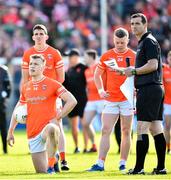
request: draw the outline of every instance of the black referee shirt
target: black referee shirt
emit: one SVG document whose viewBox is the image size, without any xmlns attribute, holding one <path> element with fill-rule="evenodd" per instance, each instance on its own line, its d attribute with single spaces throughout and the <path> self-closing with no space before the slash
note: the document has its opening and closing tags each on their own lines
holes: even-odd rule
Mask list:
<svg viewBox="0 0 171 180">
<path fill-rule="evenodd" d="M 157 41 L 150 32 L 148 32 L 143 35 L 138 43 L 138 45 L 136 55 L 136 59 L 135 68 L 138 68 L 143 66 L 151 59 L 157 59 L 158 61 L 158 68 L 157 70 L 147 74 L 140 75 L 136 75 L 135 78 L 135 87 L 137 88 L 151 84 L 157 84 L 161 85 L 162 83 L 162 65 L 161 54 L 161 50 L 159 45 Z"/>
</svg>

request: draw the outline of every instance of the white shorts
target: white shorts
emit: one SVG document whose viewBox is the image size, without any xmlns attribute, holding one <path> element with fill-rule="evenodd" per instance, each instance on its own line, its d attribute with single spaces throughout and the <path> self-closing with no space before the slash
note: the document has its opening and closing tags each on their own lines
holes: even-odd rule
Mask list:
<svg viewBox="0 0 171 180">
<path fill-rule="evenodd" d="M 104 106 L 104 100 L 99 100 L 95 101 L 88 101 L 85 108 L 85 112 L 91 111 L 95 111 L 100 114 L 102 113 Z"/>
<path fill-rule="evenodd" d="M 30 151 L 30 153 L 35 153 L 42 152 L 46 150 L 46 142 L 42 137 L 43 130 L 42 129 L 41 133 L 40 133 L 35 137 L 28 140 L 29 147 Z"/>
<path fill-rule="evenodd" d="M 164 115 L 171 115 L 171 104 L 164 104 L 164 113 L 163 111 Z"/>
<path fill-rule="evenodd" d="M 130 103 L 128 101 L 116 102 L 105 101 L 105 103 L 103 113 L 108 114 L 120 114 L 124 116 L 126 116 L 133 115 L 133 108 L 132 108 Z"/>
</svg>

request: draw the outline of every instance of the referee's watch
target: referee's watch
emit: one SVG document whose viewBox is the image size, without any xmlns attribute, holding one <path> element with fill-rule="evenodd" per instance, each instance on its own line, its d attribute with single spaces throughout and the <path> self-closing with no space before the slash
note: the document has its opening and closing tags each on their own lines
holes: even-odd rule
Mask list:
<svg viewBox="0 0 171 180">
<path fill-rule="evenodd" d="M 133 68 L 131 72 L 132 74 L 133 75 L 137 75 L 137 72 L 135 68 L 134 69 Z"/>
</svg>

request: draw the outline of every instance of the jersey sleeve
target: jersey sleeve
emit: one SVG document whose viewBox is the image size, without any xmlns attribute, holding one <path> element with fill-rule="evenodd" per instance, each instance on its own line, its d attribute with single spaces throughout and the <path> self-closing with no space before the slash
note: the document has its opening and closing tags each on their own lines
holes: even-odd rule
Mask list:
<svg viewBox="0 0 171 180">
<path fill-rule="evenodd" d="M 22 61 L 21 68 L 24 69 L 28 69 L 29 67 L 29 55 L 26 51 L 23 56 Z"/>
<path fill-rule="evenodd" d="M 149 38 L 147 38 L 145 42 L 146 59 L 148 60 L 153 59 L 158 59 L 159 52 L 157 42 L 154 41 Z"/>
<path fill-rule="evenodd" d="M 60 52 L 57 50 L 56 50 L 54 54 L 55 62 L 55 68 L 58 69 L 62 67 L 64 67 L 64 63 Z"/>
<path fill-rule="evenodd" d="M 56 94 L 59 98 L 64 92 L 68 92 L 67 91 L 64 86 L 60 83 L 56 81 Z"/>
<path fill-rule="evenodd" d="M 98 68 L 99 66 L 99 68 L 104 70 L 106 68 L 106 64 L 104 63 L 105 57 L 103 54 L 102 57 L 101 57 L 99 62 L 97 66 Z"/>
</svg>

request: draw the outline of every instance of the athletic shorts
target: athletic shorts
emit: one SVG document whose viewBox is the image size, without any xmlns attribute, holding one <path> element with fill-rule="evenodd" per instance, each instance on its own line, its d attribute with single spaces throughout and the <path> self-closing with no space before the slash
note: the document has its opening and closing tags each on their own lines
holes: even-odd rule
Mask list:
<svg viewBox="0 0 171 180">
<path fill-rule="evenodd" d="M 83 98 L 84 99 L 77 99 L 77 104 L 74 108 L 68 115 L 69 118 L 76 117 L 74 116 L 79 116 L 81 119 L 83 116 L 84 111 L 86 104 L 87 100 Z"/>
<path fill-rule="evenodd" d="M 100 114 L 102 113 L 104 106 L 104 100 L 97 100 L 95 101 L 88 101 L 85 108 L 85 112 L 94 111 Z"/>
<path fill-rule="evenodd" d="M 137 100 L 136 104 L 137 118 L 138 121 L 144 121 L 151 122 L 157 120 L 162 120 L 163 118 L 163 108 L 164 92 L 162 86 L 158 85 L 149 85 L 142 87 L 137 90 Z"/>
<path fill-rule="evenodd" d="M 164 115 L 171 115 L 171 104 L 164 104 Z"/>
<path fill-rule="evenodd" d="M 105 101 L 104 105 L 104 109 L 102 113 L 105 114 L 120 114 L 124 116 L 128 116 L 133 115 L 133 107 L 132 109 L 131 105 L 128 101 L 116 102 Z"/>
<path fill-rule="evenodd" d="M 28 140 L 28 142 L 30 153 L 35 153 L 42 152 L 46 150 L 46 142 L 42 137 L 43 129 L 37 136 Z"/>
</svg>

